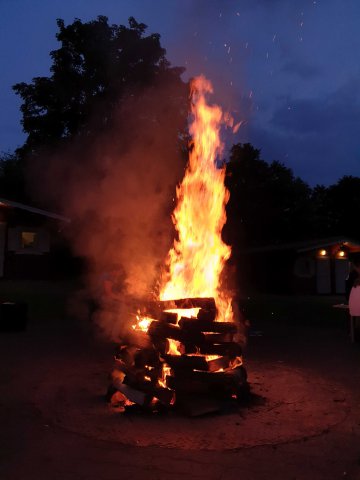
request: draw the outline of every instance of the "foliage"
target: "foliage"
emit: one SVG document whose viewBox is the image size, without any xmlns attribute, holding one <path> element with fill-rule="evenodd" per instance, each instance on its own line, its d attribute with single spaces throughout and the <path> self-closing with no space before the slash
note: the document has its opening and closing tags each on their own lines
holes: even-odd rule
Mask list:
<svg viewBox="0 0 360 480">
<path fill-rule="evenodd" d="M 24 165 L 22 159 L 16 154 L 7 154 L 9 153 L 0 155 L 0 197 L 12 200 L 23 201 L 27 201 L 27 197 L 25 187 Z"/>
<path fill-rule="evenodd" d="M 226 185 L 230 192 L 230 198 L 227 208 L 228 223 L 224 233 L 228 242 L 240 246 L 283 242 L 309 235 L 309 218 L 311 191 L 310 187 L 299 178 L 295 177 L 291 169 L 276 161 L 269 164 L 260 158 L 260 151 L 249 144 L 237 144 L 232 147 L 229 161 L 226 167 Z"/>
<path fill-rule="evenodd" d="M 171 67 L 165 57 L 166 51 L 161 47 L 159 34 L 145 35 L 147 26 L 131 17 L 128 26 L 109 25 L 107 17 L 101 15 L 95 20 L 85 23 L 78 19 L 66 26 L 63 20 L 57 20 L 58 32 L 55 37 L 61 44 L 60 48 L 51 52 L 52 62 L 50 77 L 37 77 L 29 84 L 23 82 L 14 85 L 13 89 L 22 99 L 22 126 L 28 136 L 24 146 L 20 151 L 20 155 L 36 153 L 41 148 L 56 147 L 77 135 L 81 135 L 90 138 L 94 133 L 98 134 L 111 127 L 117 107 L 127 98 L 146 86 L 165 80 L 176 82 L 179 88 L 182 84 L 180 76 L 184 69 Z"/>
</svg>

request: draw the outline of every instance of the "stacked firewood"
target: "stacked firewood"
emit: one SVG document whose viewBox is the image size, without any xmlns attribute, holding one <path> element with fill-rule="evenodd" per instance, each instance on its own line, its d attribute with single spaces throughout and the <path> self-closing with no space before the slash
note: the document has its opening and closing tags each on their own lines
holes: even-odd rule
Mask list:
<svg viewBox="0 0 360 480">
<path fill-rule="evenodd" d="M 150 308 L 147 331 L 135 331 L 131 337 L 124 340 L 118 348 L 115 357 L 115 367 L 112 377 L 112 384 L 109 390 L 109 398 L 125 405 L 134 403 L 147 409 L 154 409 L 173 406 L 181 408 L 191 415 L 197 415 L 219 410 L 224 401 L 241 398 L 247 391 L 246 372 L 241 361 L 242 349 L 239 340 L 238 326 L 232 322 L 222 322 L 216 321 L 217 312 L 214 298 L 191 298 L 157 303 Z M 179 314 L 175 309 L 181 309 Z"/>
</svg>

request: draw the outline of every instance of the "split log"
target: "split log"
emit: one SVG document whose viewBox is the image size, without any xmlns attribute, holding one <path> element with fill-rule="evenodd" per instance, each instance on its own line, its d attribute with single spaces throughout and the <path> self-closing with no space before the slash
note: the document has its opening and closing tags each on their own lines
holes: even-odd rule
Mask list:
<svg viewBox="0 0 360 480">
<path fill-rule="evenodd" d="M 162 387 L 157 384 L 154 384 L 150 382 L 136 380 L 127 375 L 124 379 L 123 383 L 138 391 L 146 393 L 149 397 L 153 398 L 157 398 L 163 404 L 168 406 L 173 403 L 174 399 L 174 392 L 167 388 Z"/>
<path fill-rule="evenodd" d="M 170 338 L 179 341 L 183 339 L 182 333 L 179 327 L 170 324 L 164 323 L 157 321 L 153 321 L 150 325 L 148 331 L 148 335 L 152 338 L 159 339 L 163 339 Z"/>
<path fill-rule="evenodd" d="M 242 348 L 240 344 L 234 342 L 222 343 L 218 344 L 210 343 L 205 342 L 199 346 L 200 353 L 210 355 L 223 355 L 228 356 L 232 359 L 238 356 L 240 357 L 242 354 Z"/>
<path fill-rule="evenodd" d="M 225 369 L 229 368 L 230 362 L 230 358 L 226 356 L 218 356 L 220 357 L 211 360 L 207 360 L 207 364 L 208 366 L 207 370 L 210 372 L 215 372 L 221 369 Z"/>
<path fill-rule="evenodd" d="M 197 318 L 200 322 L 201 321 L 205 320 L 211 322 L 215 321 L 217 315 L 217 311 L 215 309 L 207 310 L 206 310 L 202 308 L 198 311 Z"/>
<path fill-rule="evenodd" d="M 135 367 L 142 368 L 143 368 L 147 365 L 151 366 L 156 367 L 160 365 L 160 361 L 159 354 L 155 349 L 142 349 L 135 352 L 134 357 L 134 363 Z"/>
<path fill-rule="evenodd" d="M 216 304 L 214 298 L 210 297 L 211 298 L 187 298 L 161 301 L 160 304 L 164 310 L 175 308 L 189 309 L 192 308 L 201 308 L 208 311 L 212 310 L 216 310 Z"/>
<path fill-rule="evenodd" d="M 235 392 L 239 385 L 246 383 L 246 372 L 243 366 L 222 372 L 191 371 L 181 370 L 177 371 L 175 375 L 176 381 L 180 380 L 191 382 L 201 382 L 205 385 L 208 385 L 209 389 L 214 392 L 227 390 Z"/>
<path fill-rule="evenodd" d="M 131 385 L 138 386 L 149 383 L 156 385 L 158 381 L 158 379 L 161 375 L 162 365 L 159 365 L 155 367 L 148 366 L 151 368 L 138 368 L 126 365 L 120 360 L 115 360 L 114 371 L 121 372 L 130 379 Z M 149 380 L 145 380 L 147 376 Z"/>
<path fill-rule="evenodd" d="M 150 403 L 151 399 L 148 394 L 133 388 L 126 384 L 122 383 L 119 379 L 115 378 L 113 380 L 113 384 L 114 388 L 115 388 L 125 395 L 130 401 L 142 406 L 144 406 Z"/>
<path fill-rule="evenodd" d="M 208 385 L 200 380 L 192 379 L 185 378 L 177 376 L 166 376 L 166 385 L 171 389 L 175 391 L 177 396 L 182 393 L 188 393 L 205 394 L 209 392 L 209 385 Z"/>
<path fill-rule="evenodd" d="M 159 320 L 162 322 L 168 323 L 176 325 L 177 323 L 178 316 L 177 313 L 173 312 L 162 311 L 160 315 Z"/>
<path fill-rule="evenodd" d="M 190 355 L 164 355 L 164 359 L 175 372 L 179 370 L 199 370 L 208 371 L 208 364 L 204 356 Z"/>
<path fill-rule="evenodd" d="M 203 334 L 205 342 L 217 344 L 222 343 L 233 342 L 234 338 L 234 334 L 230 333 L 213 333 L 203 332 Z"/>
<path fill-rule="evenodd" d="M 220 322 L 210 321 L 206 319 L 191 319 L 182 317 L 179 322 L 180 328 L 187 331 L 207 332 L 222 333 L 237 333 L 237 325 L 233 322 Z"/>
<path fill-rule="evenodd" d="M 116 360 L 120 360 L 127 365 L 132 366 L 134 365 L 134 357 L 135 353 L 140 351 L 138 347 L 132 346 L 124 346 L 124 345 L 118 347 L 115 352 L 115 358 Z"/>
</svg>

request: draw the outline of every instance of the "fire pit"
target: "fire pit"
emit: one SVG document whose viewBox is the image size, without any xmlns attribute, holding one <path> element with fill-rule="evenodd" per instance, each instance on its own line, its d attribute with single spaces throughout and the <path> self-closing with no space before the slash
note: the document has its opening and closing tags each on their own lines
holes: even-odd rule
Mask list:
<svg viewBox="0 0 360 480">
<path fill-rule="evenodd" d="M 224 185 L 225 169 L 218 167 L 217 162 L 222 150 L 219 131 L 222 123 L 233 124 L 217 105 L 207 105 L 206 95 L 213 92 L 211 85 L 203 76 L 193 79 L 191 86 L 191 101 L 192 121 L 190 127 L 191 136 L 189 162 L 182 182 L 177 190 L 177 205 L 173 214 L 173 220 L 177 233 L 177 237 L 167 259 L 166 270 L 160 283 L 158 301 L 140 309 L 132 326 L 132 335 L 122 338 L 115 359 L 115 365 L 108 397 L 111 402 L 120 406 L 124 409 L 133 404 L 156 411 L 160 408 L 173 406 L 180 407 L 192 415 L 218 410 L 222 402 L 240 398 L 249 391 L 242 359 L 242 346 L 244 342 L 240 318 L 235 318 L 232 296 L 221 283 L 221 275 L 224 266 L 231 254 L 231 248 L 222 241 L 221 232 L 226 220 L 225 208 L 229 195 Z"/>
</svg>

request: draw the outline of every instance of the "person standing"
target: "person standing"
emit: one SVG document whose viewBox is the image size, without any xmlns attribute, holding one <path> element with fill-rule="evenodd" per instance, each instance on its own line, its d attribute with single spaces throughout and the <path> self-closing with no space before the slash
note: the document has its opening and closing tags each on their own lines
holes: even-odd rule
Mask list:
<svg viewBox="0 0 360 480">
<path fill-rule="evenodd" d="M 348 305 L 349 303 L 349 311 L 351 319 L 351 335 L 353 341 L 360 341 L 360 256 L 356 256 L 352 261 L 353 269 L 350 273 L 347 282 L 347 292 L 349 289 Z"/>
</svg>

